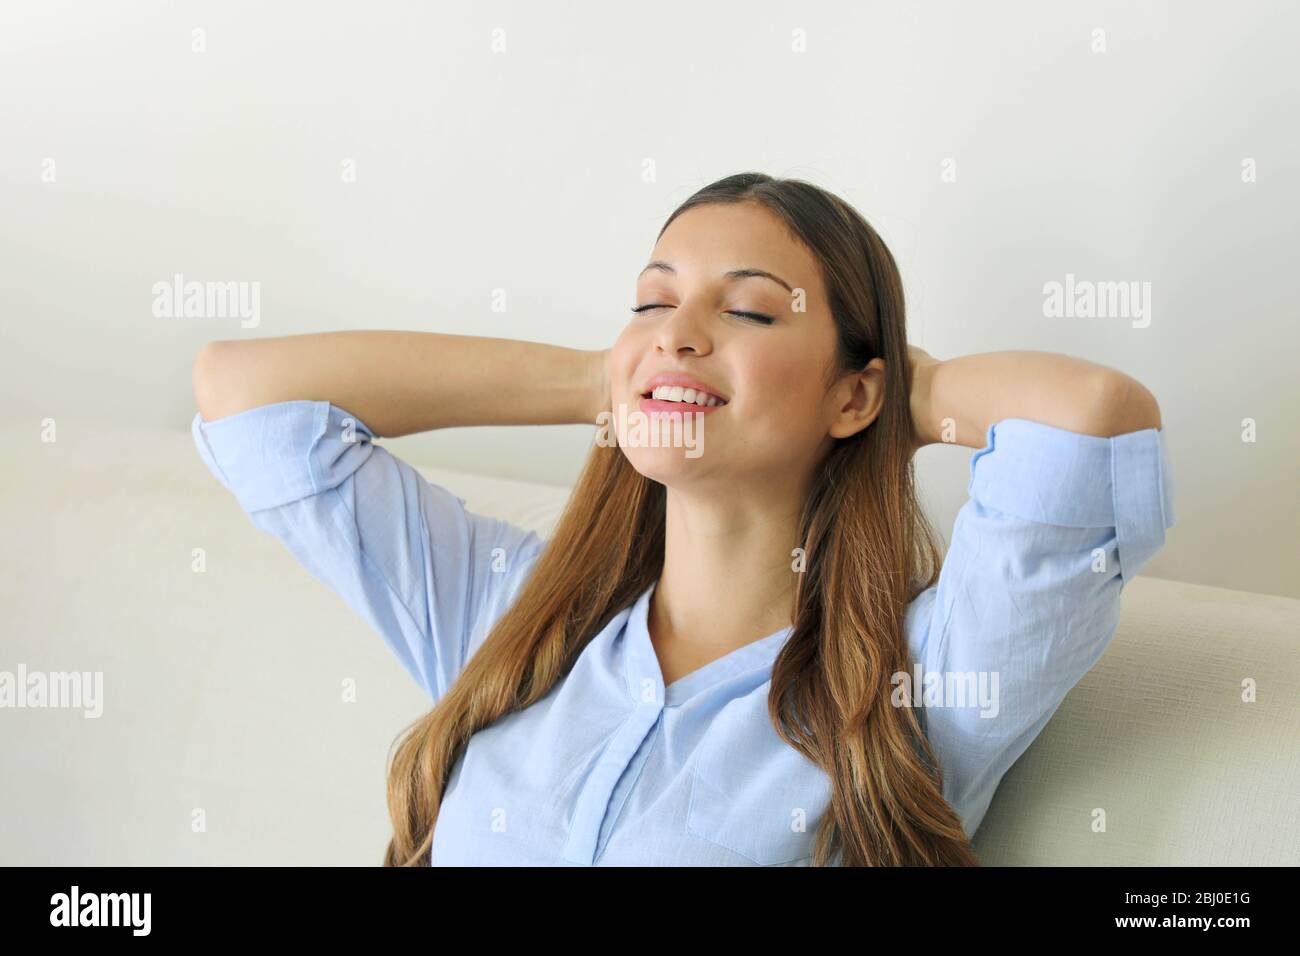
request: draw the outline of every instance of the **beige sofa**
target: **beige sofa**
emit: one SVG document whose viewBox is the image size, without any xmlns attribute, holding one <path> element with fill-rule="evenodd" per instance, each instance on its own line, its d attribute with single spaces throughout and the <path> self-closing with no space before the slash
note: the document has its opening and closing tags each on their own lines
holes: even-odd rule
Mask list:
<svg viewBox="0 0 1300 956">
<path fill-rule="evenodd" d="M 41 442 L 39 421 L 7 421 L 0 429 L 11 459 L 4 470 L 4 563 L 0 593 L 7 611 L 0 670 L 103 672 L 102 715 L 93 718 L 76 709 L 29 708 L 0 711 L 0 864 L 378 864 L 388 836 L 384 771 L 388 748 L 404 725 L 425 711 L 426 700 L 373 632 L 269 536 L 258 531 L 202 465 L 187 429 L 163 432 L 60 418 L 55 443 Z M 977 852 L 989 864 L 1297 864 L 1300 855 L 1300 601 L 1140 577 L 1126 588 L 1120 630 L 1100 664 L 1075 688 L 1037 741 L 1006 776 L 976 837 Z M 464 498 L 469 507 L 548 533 L 566 496 L 561 490 L 422 467 L 423 474 Z M 1256 700 L 1243 701 L 1245 683 L 1253 682 Z"/>
</svg>

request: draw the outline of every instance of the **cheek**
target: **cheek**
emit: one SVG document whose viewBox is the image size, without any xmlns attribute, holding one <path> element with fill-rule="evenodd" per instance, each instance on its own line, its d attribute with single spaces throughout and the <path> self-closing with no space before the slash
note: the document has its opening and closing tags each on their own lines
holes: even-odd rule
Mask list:
<svg viewBox="0 0 1300 956">
<path fill-rule="evenodd" d="M 811 363 L 798 353 L 783 352 L 779 349 L 765 352 L 760 356 L 752 356 L 746 366 L 745 391 L 766 411 L 785 412 L 803 418 L 819 405 L 820 393 L 817 384 L 817 373 L 810 368 Z"/>
<path fill-rule="evenodd" d="M 801 363 L 781 363 L 764 368 L 764 376 L 750 384 L 748 398 L 742 411 L 742 418 L 748 422 L 751 440 L 757 445 L 774 447 L 795 455 L 816 443 L 825 418 L 824 394 L 815 378 Z"/>
</svg>

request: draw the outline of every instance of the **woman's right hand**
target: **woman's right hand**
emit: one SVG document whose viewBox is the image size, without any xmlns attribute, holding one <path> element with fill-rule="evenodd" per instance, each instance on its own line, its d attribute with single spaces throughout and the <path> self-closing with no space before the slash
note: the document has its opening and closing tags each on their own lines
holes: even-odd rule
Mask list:
<svg viewBox="0 0 1300 956">
<path fill-rule="evenodd" d="M 611 406 L 610 359 L 612 349 L 595 350 L 590 353 L 593 365 L 592 373 L 593 391 L 591 398 L 592 413 L 589 420 L 592 425 L 597 424 L 600 413 L 609 410 Z"/>
<path fill-rule="evenodd" d="M 594 424 L 610 401 L 608 350 L 592 351 L 512 339 L 427 332 L 360 330 L 211 342 L 198 353 L 192 374 L 196 403 L 205 422 L 260 406 L 290 400 L 324 400 L 358 417 L 378 437 L 394 437 L 441 428 L 492 425 Z"/>
</svg>

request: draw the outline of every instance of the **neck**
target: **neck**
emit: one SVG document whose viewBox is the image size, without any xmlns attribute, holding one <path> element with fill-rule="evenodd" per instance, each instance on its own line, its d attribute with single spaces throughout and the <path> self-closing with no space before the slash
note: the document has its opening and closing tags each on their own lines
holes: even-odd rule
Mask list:
<svg viewBox="0 0 1300 956">
<path fill-rule="evenodd" d="M 657 641 L 724 652 L 767 636 L 790 625 L 795 572 L 792 567 L 801 497 L 792 494 L 779 498 L 770 490 L 757 499 L 735 494 L 704 500 L 669 487 L 666 504 L 664 569 L 652 596 L 649 619 L 650 632 Z"/>
</svg>

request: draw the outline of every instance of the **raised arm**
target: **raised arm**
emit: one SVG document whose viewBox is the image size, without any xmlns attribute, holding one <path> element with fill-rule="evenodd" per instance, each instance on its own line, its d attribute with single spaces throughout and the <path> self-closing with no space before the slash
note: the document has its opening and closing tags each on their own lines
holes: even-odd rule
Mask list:
<svg viewBox="0 0 1300 956">
<path fill-rule="evenodd" d="M 1006 418 L 1020 418 L 1081 434 L 1108 437 L 1161 426 L 1160 409 L 1152 393 L 1136 380 L 1114 369 L 1056 353 L 1032 351 L 988 352 L 939 361 L 917 347 L 911 347 L 913 382 L 911 397 L 912 413 L 919 446 L 944 442 L 983 448 L 989 426 Z"/>
<path fill-rule="evenodd" d="M 193 366 L 193 385 L 198 412 L 208 422 L 272 403 L 298 400 L 325 401 L 358 415 L 378 437 L 393 437 L 440 428 L 478 425 L 593 424 L 609 399 L 605 353 L 507 339 L 409 331 L 343 331 L 245 340 L 213 341 L 202 348 Z"/>
<path fill-rule="evenodd" d="M 433 482 L 373 439 L 445 427 L 475 425 L 591 423 L 608 404 L 605 354 L 518 341 L 427 333 L 378 331 L 326 333 L 208 344 L 194 363 L 193 380 L 198 409 L 191 426 L 197 450 L 213 475 L 234 495 L 255 526 L 278 538 L 309 572 L 332 589 L 380 635 L 409 673 L 434 701 L 444 695 L 524 583 L 545 548 L 537 531 L 467 508 L 465 500 Z"/>
<path fill-rule="evenodd" d="M 937 583 L 921 593 L 907 611 L 910 650 L 924 673 L 978 679 L 980 692 L 952 706 L 925 706 L 921 713 L 928 740 L 943 770 L 943 792 L 973 837 L 1002 777 L 1026 750 L 1073 687 L 1101 657 L 1118 628 L 1121 591 L 1162 546 L 1174 521 L 1172 476 L 1166 436 L 1155 399 L 1140 383 L 1114 370 L 1061 355 L 1038 352 L 983 353 L 941 362 L 915 349 L 912 410 L 918 445 L 946 441 L 979 448 L 970 460 L 969 499 L 958 513 Z"/>
</svg>

